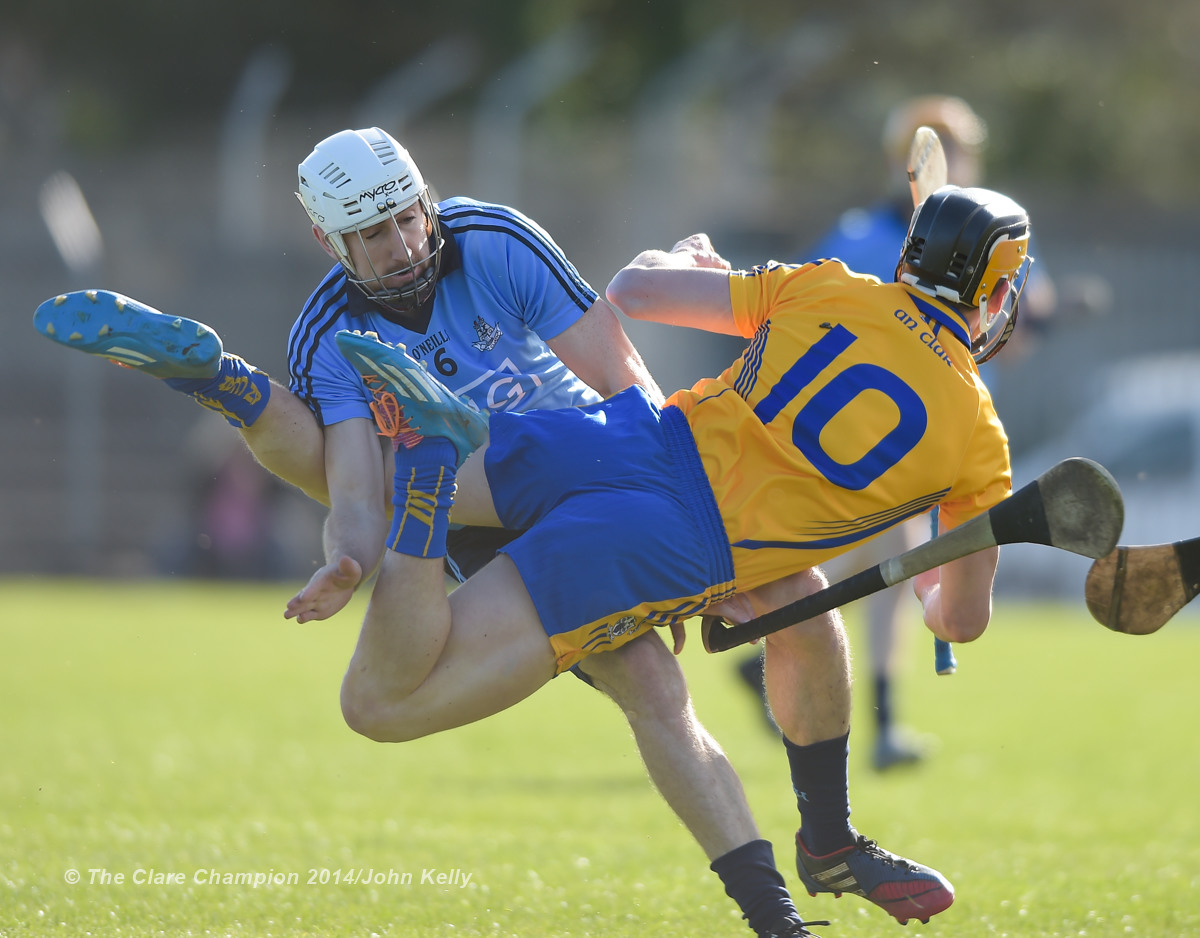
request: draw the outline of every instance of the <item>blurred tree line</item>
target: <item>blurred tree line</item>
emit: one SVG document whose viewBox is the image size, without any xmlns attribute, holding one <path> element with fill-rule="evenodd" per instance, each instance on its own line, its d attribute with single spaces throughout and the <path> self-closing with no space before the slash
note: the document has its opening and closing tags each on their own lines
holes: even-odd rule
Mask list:
<svg viewBox="0 0 1200 938">
<path fill-rule="evenodd" d="M 777 38 L 809 23 L 838 37 L 838 51 L 781 97 L 776 158 L 786 161 L 791 143 L 828 138 L 835 150 L 849 143 L 874 154 L 880 117 L 901 95 L 929 91 L 956 91 L 991 120 L 990 173 L 1001 178 L 1018 174 L 1069 187 L 1112 186 L 1170 205 L 1200 197 L 1200 178 L 1190 157 L 1200 150 L 1200 126 L 1192 99 L 1200 74 L 1200 5 L 1191 0 L 1063 0 L 1010 0 L 1006 3 L 890 0 L 816 11 L 785 0 L 456 0 L 418 4 L 383 0 L 253 0 L 5 0 L 0 10 L 0 81 L 9 97 L 20 93 L 20 75 L 3 83 L 4 69 L 35 68 L 60 107 L 63 132 L 71 146 L 85 150 L 112 148 L 220 117 L 249 57 L 266 46 L 285 52 L 293 66 L 282 108 L 296 114 L 352 98 L 443 36 L 468 36 L 476 59 L 473 78 L 440 106 L 448 116 L 466 108 L 499 68 L 568 23 L 586 24 L 600 49 L 587 67 L 538 119 L 563 123 L 565 131 L 591 120 L 620 120 L 663 66 L 720 28 L 736 27 L 747 51 L 734 65 L 722 64 L 731 87 L 750 101 L 757 73 L 769 67 Z"/>
</svg>

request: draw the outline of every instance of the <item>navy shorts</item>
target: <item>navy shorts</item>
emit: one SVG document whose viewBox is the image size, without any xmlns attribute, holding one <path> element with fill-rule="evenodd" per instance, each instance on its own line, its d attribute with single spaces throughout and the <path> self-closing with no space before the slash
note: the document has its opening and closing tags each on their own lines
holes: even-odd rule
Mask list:
<svg viewBox="0 0 1200 938">
<path fill-rule="evenodd" d="M 505 528 L 525 532 L 501 549 L 513 559 L 556 652 L 560 673 L 588 654 L 613 649 L 652 627 L 680 622 L 733 592 L 733 562 L 725 530 L 686 421 L 677 407 L 657 408 L 637 386 L 606 400 L 583 408 L 492 414 L 485 465 L 495 507 Z"/>
</svg>

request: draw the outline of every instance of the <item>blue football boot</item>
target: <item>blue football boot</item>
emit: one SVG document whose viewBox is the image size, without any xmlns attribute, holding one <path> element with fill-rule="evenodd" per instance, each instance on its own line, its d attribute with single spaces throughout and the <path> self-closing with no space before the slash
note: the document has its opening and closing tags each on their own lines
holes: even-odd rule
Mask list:
<svg viewBox="0 0 1200 938">
<path fill-rule="evenodd" d="M 115 363 L 161 378 L 207 379 L 217 375 L 223 350 L 220 338 L 211 328 L 193 320 L 164 314 L 133 299 L 111 291 L 93 289 L 59 295 L 42 303 L 35 312 L 33 322 L 36 329 L 46 337 L 64 346 L 109 359 Z"/>
<path fill-rule="evenodd" d="M 374 398 L 371 407 L 380 434 L 391 438 L 399 445 L 411 447 L 425 437 L 443 437 L 449 439 L 456 449 L 459 465 L 486 441 L 488 432 L 488 415 L 473 404 L 453 394 L 420 363 L 409 357 L 403 345 L 393 345 L 380 341 L 376 333 L 342 330 L 337 333 L 336 340 L 342 353 L 360 373 Z"/>
</svg>

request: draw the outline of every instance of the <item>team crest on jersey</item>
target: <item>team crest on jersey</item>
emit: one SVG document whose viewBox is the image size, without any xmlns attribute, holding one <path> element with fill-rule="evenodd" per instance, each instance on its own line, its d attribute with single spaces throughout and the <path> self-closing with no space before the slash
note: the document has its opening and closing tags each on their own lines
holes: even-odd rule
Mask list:
<svg viewBox="0 0 1200 938">
<path fill-rule="evenodd" d="M 636 629 L 638 621 L 634 616 L 628 615 L 621 618 L 614 623 L 610 624 L 608 628 L 608 635 L 610 642 Z"/>
<path fill-rule="evenodd" d="M 499 327 L 498 322 L 494 324 L 489 324 L 479 315 L 474 321 L 473 325 L 477 335 L 477 340 L 472 342 L 472 346 L 479 351 L 488 352 L 495 348 L 503 333 Z"/>
</svg>

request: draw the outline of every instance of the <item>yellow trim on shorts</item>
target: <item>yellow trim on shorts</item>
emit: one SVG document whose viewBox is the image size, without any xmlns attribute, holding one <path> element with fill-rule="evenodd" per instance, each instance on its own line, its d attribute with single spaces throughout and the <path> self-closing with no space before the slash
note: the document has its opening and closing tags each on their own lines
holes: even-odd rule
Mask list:
<svg viewBox="0 0 1200 938">
<path fill-rule="evenodd" d="M 674 600 L 665 600 L 641 604 L 633 609 L 620 612 L 569 631 L 548 636 L 556 657 L 556 675 L 564 672 L 589 655 L 616 649 L 656 627 L 667 627 L 677 622 L 682 622 L 699 614 L 704 607 L 729 597 L 734 591 L 734 582 L 726 582 L 710 587 L 703 595 Z"/>
</svg>

